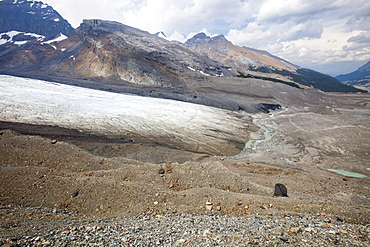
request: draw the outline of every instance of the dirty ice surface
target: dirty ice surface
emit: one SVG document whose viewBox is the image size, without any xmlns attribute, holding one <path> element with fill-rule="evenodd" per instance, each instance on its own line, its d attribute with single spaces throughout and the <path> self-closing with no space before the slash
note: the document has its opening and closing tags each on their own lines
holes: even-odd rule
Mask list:
<svg viewBox="0 0 370 247">
<path fill-rule="evenodd" d="M 246 136 L 245 120 L 235 116 L 232 112 L 220 109 L 178 101 L 121 94 L 61 84 L 39 80 L 23 78 L 5 75 L 0 75 L 0 121 L 50 125 L 71 128 L 92 133 L 99 133 L 109 136 L 117 136 L 135 133 L 141 136 L 159 138 L 163 141 L 169 140 L 175 146 L 178 139 L 178 143 L 185 143 L 191 148 L 196 149 L 195 145 L 203 145 L 207 148 L 218 150 L 225 139 L 233 139 L 233 135 L 240 142 L 240 136 Z"/>
</svg>

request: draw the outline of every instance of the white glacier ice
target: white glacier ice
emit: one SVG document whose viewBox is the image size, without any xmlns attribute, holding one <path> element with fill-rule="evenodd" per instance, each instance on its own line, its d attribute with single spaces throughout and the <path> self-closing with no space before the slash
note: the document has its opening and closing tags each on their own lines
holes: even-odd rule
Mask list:
<svg viewBox="0 0 370 247">
<path fill-rule="evenodd" d="M 211 153 L 221 153 L 225 150 L 236 148 L 229 146 L 233 143 L 247 141 L 247 124 L 245 119 L 236 116 L 234 112 L 205 106 L 172 100 L 145 97 L 108 92 L 38 80 L 4 75 L 0 75 L 0 121 L 16 122 L 33 124 L 54 125 L 78 130 L 91 133 L 99 133 L 106 136 L 117 137 L 132 133 L 168 146 L 182 148 L 192 151 Z"/>
</svg>

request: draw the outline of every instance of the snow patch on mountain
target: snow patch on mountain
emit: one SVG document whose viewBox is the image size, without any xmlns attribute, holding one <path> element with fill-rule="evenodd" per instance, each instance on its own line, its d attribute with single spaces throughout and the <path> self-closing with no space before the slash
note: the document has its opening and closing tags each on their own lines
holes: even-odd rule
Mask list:
<svg viewBox="0 0 370 247">
<path fill-rule="evenodd" d="M 3 33 L 0 34 L 0 45 L 2 45 L 8 43 L 12 43 L 16 45 L 21 45 L 26 44 L 29 40 L 33 38 L 40 42 L 44 40 L 45 38 L 45 36 L 33 33 L 22 32 L 16 31 L 12 30 L 14 31 L 11 31 Z M 22 37 L 21 40 L 16 40 L 14 39 L 18 36 L 18 37 Z"/>
<path fill-rule="evenodd" d="M 203 70 L 198 70 L 191 67 L 192 66 L 187 66 L 188 69 L 194 72 L 198 72 L 203 75 L 206 76 L 212 77 L 212 75 L 209 74 L 202 71 Z M 220 74 L 216 74 L 213 76 L 217 77 L 222 77 L 225 75 L 221 72 Z"/>
<path fill-rule="evenodd" d="M 40 8 L 45 8 L 49 7 L 49 5 L 40 1 L 28 0 L 14 0 L 12 4 L 18 4 L 29 3 L 29 6 L 32 7 L 36 4 L 40 6 Z"/>
<path fill-rule="evenodd" d="M 159 32 L 158 32 L 153 35 L 155 35 L 161 38 L 167 39 L 167 37 L 163 31 Z"/>
<path fill-rule="evenodd" d="M 63 34 L 59 34 L 61 35 L 57 35 L 59 36 L 55 38 L 54 39 L 43 42 L 41 43 L 44 44 L 50 44 L 55 42 L 59 42 L 64 40 L 68 38 L 68 37 Z"/>
</svg>

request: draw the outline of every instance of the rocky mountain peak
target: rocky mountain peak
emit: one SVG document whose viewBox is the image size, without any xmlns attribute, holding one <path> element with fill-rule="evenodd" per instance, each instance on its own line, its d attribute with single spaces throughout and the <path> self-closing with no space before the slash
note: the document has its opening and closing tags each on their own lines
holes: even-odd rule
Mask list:
<svg viewBox="0 0 370 247">
<path fill-rule="evenodd" d="M 228 65 L 236 71 L 248 71 L 252 68 L 273 68 L 291 70 L 295 70 L 299 66 L 295 66 L 283 60 L 272 55 L 267 52 L 245 47 L 240 47 L 231 43 L 231 42 L 226 39 L 224 35 L 221 35 L 210 37 L 203 33 L 200 33 L 185 42 L 185 46 L 210 57 L 211 58 L 226 64 Z"/>
<path fill-rule="evenodd" d="M 197 40 L 201 39 L 202 40 L 207 40 L 211 38 L 208 36 L 203 32 L 202 32 L 200 33 L 199 33 L 193 36 L 193 38 L 189 39 L 189 41 L 193 40 Z"/>
<path fill-rule="evenodd" d="M 205 76 L 213 77 L 230 76 L 235 74 L 228 67 L 221 63 L 212 60 L 196 53 L 183 46 L 138 29 L 117 22 L 94 19 L 92 20 L 84 20 L 82 24 L 71 34 L 68 40 L 61 44 L 62 51 L 58 53 L 43 66 L 44 71 L 51 71 L 55 73 L 72 75 L 79 78 L 99 78 L 99 80 L 130 83 L 144 85 L 151 85 L 165 87 L 182 88 L 185 76 L 202 78 Z"/>
<path fill-rule="evenodd" d="M 190 46 L 193 44 L 197 44 L 216 43 L 222 43 L 226 44 L 231 42 L 227 40 L 223 34 L 212 37 L 206 35 L 206 34 L 202 32 L 197 34 L 185 42 L 185 45 L 189 45 Z"/>
</svg>

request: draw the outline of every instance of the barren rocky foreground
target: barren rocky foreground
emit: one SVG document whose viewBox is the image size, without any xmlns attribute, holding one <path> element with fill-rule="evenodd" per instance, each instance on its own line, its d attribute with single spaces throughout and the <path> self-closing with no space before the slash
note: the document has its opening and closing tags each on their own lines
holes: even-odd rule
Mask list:
<svg viewBox="0 0 370 247">
<path fill-rule="evenodd" d="M 307 101 L 267 113 L 251 114 L 238 112 L 246 117 L 252 117 L 255 127 L 251 133 L 245 149 L 235 156 L 219 156 L 191 152 L 157 145 L 155 142 L 137 143 L 88 134 L 70 129 L 43 125 L 6 122 L 0 122 L 1 206 L 0 244 L 51 245 L 162 245 L 246 245 L 254 244 L 269 245 L 291 244 L 304 246 L 321 245 L 345 245 L 366 246 L 369 242 L 369 218 L 370 134 L 369 123 L 370 111 L 368 94 L 330 94 L 326 93 L 323 102 Z M 288 197 L 273 197 L 275 183 L 282 183 L 288 188 Z M 169 229 L 182 228 L 190 234 L 186 238 L 181 232 L 165 234 Z M 94 237 L 102 235 L 101 239 L 89 238 L 88 231 Z M 154 224 L 159 224 L 157 228 L 149 228 Z M 127 235 L 118 238 L 124 231 Z M 335 173 L 336 169 L 344 175 Z"/>
</svg>

